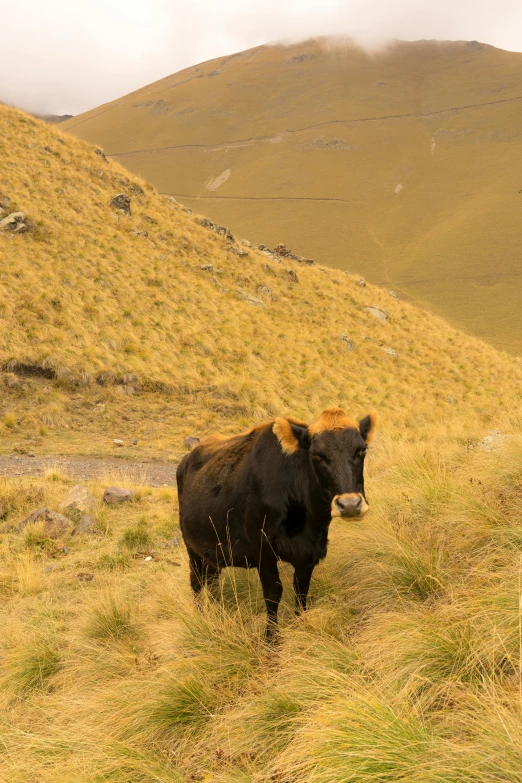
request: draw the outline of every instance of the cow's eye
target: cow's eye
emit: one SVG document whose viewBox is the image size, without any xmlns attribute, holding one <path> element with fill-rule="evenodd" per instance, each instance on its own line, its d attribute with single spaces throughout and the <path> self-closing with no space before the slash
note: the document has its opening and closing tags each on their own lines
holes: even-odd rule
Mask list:
<svg viewBox="0 0 522 783">
<path fill-rule="evenodd" d="M 313 459 L 319 463 L 326 463 L 329 461 L 325 454 L 320 453 L 316 453 L 313 455 Z"/>
<path fill-rule="evenodd" d="M 367 449 L 363 448 L 365 449 L 358 449 L 355 454 L 355 457 L 360 459 L 364 459 L 365 455 L 366 457 Z"/>
</svg>

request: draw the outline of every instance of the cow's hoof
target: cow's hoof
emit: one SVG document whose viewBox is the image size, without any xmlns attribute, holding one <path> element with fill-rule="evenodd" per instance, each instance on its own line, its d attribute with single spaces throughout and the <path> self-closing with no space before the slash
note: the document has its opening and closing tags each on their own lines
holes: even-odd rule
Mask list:
<svg viewBox="0 0 522 783">
<path fill-rule="evenodd" d="M 279 638 L 279 632 L 277 626 L 273 624 L 268 624 L 265 630 L 264 637 L 265 642 L 270 645 L 273 645 L 278 642 Z"/>
</svg>

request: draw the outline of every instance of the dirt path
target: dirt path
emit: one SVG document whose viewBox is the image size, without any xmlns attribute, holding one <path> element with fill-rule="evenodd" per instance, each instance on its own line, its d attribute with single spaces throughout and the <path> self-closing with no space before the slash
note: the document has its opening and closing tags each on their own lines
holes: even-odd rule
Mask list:
<svg viewBox="0 0 522 783">
<path fill-rule="evenodd" d="M 0 476 L 16 477 L 21 476 L 43 476 L 49 470 L 53 468 L 61 470 L 77 480 L 90 480 L 110 475 L 115 481 L 120 475 L 122 480 L 131 476 L 133 481 L 146 484 L 154 487 L 176 485 L 175 477 L 176 463 L 161 461 L 131 461 L 115 458 L 75 457 L 54 456 L 38 457 L 31 457 L 23 455 L 0 455 Z"/>
</svg>

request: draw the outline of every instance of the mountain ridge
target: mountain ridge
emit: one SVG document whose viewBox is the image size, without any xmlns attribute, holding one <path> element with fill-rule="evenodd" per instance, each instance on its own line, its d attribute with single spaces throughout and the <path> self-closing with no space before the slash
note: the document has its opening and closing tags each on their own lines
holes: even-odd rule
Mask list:
<svg viewBox="0 0 522 783">
<path fill-rule="evenodd" d="M 512 284 L 521 274 L 522 242 L 516 228 L 519 214 L 517 164 L 521 150 L 522 86 L 519 75 L 522 55 L 474 42 L 400 42 L 372 55 L 361 49 L 313 40 L 287 46 L 264 46 L 188 68 L 65 123 L 65 128 L 98 144 L 132 170 L 152 181 L 160 192 L 172 194 L 191 207 L 257 242 L 272 246 L 283 241 L 300 254 L 363 276 L 375 283 L 392 289 L 513 354 L 522 354 L 522 334 L 511 314 L 522 309 L 522 297 Z M 248 206 L 255 199 L 256 211 Z"/>
</svg>

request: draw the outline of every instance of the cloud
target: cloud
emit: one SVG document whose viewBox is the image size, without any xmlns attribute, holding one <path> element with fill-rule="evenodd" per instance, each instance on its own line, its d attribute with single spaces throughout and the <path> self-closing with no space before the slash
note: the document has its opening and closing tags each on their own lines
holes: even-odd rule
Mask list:
<svg viewBox="0 0 522 783">
<path fill-rule="evenodd" d="M 425 38 L 479 40 L 504 48 L 522 51 L 522 5 L 519 0 L 424 0 L 124 0 L 94 0 L 72 3 L 68 0 L 24 0 L 24 14 L 12 3 L 3 12 L 0 33 L 0 71 L 3 77 L 0 89 L 0 100 L 42 113 L 77 113 L 113 99 L 192 64 L 271 41 L 292 40 L 320 35 L 342 35 L 351 37 L 367 46 L 376 46 L 394 38 L 414 39 Z"/>
</svg>

